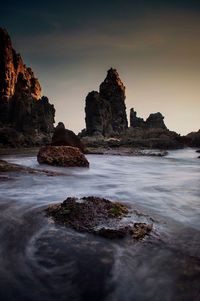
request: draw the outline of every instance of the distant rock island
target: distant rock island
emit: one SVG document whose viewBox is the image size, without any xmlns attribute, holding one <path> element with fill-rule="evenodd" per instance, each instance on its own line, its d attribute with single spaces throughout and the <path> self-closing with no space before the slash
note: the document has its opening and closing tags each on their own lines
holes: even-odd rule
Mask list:
<svg viewBox="0 0 200 301">
<path fill-rule="evenodd" d="M 110 68 L 104 81 L 100 85 L 99 92 L 93 91 L 88 94 L 85 101 L 85 114 L 86 128 L 80 134 L 80 136 L 85 143 L 89 148 L 97 148 L 102 145 L 105 148 L 110 148 L 122 146 L 126 146 L 140 148 L 142 147 L 147 148 L 170 149 L 183 147 L 184 144 L 181 136 L 172 131 L 168 130 L 164 122 L 164 116 L 159 112 L 150 114 L 146 120 L 137 116 L 137 113 L 132 107 L 130 111 L 130 125 L 128 128 L 128 123 L 126 111 L 125 98 L 125 87 L 116 69 Z"/>
<path fill-rule="evenodd" d="M 22 57 L 13 48 L 9 33 L 4 29 L 0 28 L 0 143 L 3 145 L 7 145 L 12 147 L 25 145 L 24 146 L 40 145 L 49 141 L 50 141 L 54 126 L 53 127 L 55 112 L 54 106 L 50 104 L 47 97 L 41 97 L 41 87 L 31 68 L 27 67 L 24 63 Z"/>
</svg>

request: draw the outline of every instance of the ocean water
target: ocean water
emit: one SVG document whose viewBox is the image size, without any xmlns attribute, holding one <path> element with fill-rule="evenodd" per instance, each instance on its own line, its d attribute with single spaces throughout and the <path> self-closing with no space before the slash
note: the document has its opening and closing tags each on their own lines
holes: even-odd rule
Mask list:
<svg viewBox="0 0 200 301">
<path fill-rule="evenodd" d="M 47 166 L 39 166 L 35 156 L 23 154 L 4 156 L 7 161 L 31 167 L 57 171 L 63 174 L 56 176 L 49 176 L 42 174 L 31 174 L 9 173 L 10 180 L 0 180 L 0 300 L 4 301 L 79 300 L 105 300 L 109 301 L 166 300 L 200 300 L 200 161 L 194 149 L 172 151 L 165 157 L 136 157 L 87 155 L 91 168 L 59 168 Z M 153 233 L 143 241 L 137 242 L 130 239 L 116 240 L 109 240 L 89 234 L 77 232 L 62 226 L 55 225 L 53 221 L 46 217 L 44 209 L 50 204 L 63 201 L 70 196 L 82 197 L 93 195 L 123 202 L 132 208 L 143 213 L 145 217 L 153 220 Z"/>
</svg>

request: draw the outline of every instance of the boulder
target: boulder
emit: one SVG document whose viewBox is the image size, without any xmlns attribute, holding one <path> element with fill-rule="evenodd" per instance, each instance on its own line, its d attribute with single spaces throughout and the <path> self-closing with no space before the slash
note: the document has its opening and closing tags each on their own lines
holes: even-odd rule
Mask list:
<svg viewBox="0 0 200 301">
<path fill-rule="evenodd" d="M 51 144 L 53 146 L 70 146 L 79 148 L 82 152 L 85 152 L 84 146 L 80 139 L 79 138 L 74 132 L 69 130 L 65 128 L 65 125 L 61 122 L 60 121 L 54 131 Z"/>
<path fill-rule="evenodd" d="M 49 146 L 44 146 L 40 148 L 39 153 L 38 151 L 37 159 L 40 164 L 47 164 L 55 166 L 72 167 L 89 167 L 89 163 L 85 156 L 78 148 L 69 146 L 53 146 L 47 145 Z"/>
</svg>

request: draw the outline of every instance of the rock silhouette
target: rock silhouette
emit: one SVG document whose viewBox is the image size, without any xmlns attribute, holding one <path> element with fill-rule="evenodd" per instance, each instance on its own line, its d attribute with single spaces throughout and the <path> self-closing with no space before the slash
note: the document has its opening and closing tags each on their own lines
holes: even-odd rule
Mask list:
<svg viewBox="0 0 200 301">
<path fill-rule="evenodd" d="M 144 119 L 139 117 L 137 117 L 137 112 L 132 108 L 131 107 L 130 114 L 130 127 L 134 128 L 153 129 L 167 129 L 167 128 L 164 122 L 164 117 L 160 112 L 156 113 L 151 113 L 145 122 Z"/>
<path fill-rule="evenodd" d="M 91 136 L 110 136 L 123 133 L 128 127 L 125 102 L 125 87 L 122 82 L 116 69 L 112 68 L 108 70 L 105 80 L 101 83 L 100 87 L 99 92 L 93 91 L 88 94 L 86 98 L 86 104 L 85 108 L 86 118 L 85 117 L 86 125 L 86 135 Z"/>
<path fill-rule="evenodd" d="M 60 121 L 55 129 L 52 139 L 51 145 L 56 146 L 70 146 L 79 148 L 83 153 L 84 151 L 84 146 L 80 139 L 79 138 L 73 131 L 66 129 L 64 124 L 61 122 Z"/>
</svg>

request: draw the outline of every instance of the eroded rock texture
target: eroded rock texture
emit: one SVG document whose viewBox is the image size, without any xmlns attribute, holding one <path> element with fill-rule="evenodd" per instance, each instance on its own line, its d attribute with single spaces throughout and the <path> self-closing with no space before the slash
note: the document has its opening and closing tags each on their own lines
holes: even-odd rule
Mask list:
<svg viewBox="0 0 200 301">
<path fill-rule="evenodd" d="M 21 134 L 21 143 L 33 143 L 37 140 L 38 142 L 40 135 L 44 141 L 44 137 L 48 141 L 53 130 L 53 127 L 55 111 L 54 106 L 50 104 L 47 97 L 41 97 L 41 87 L 31 68 L 26 67 L 21 56 L 13 49 L 11 40 L 6 30 L 1 28 L 0 29 L 0 138 L 1 134 L 5 136 L 4 130 L 13 129 L 17 131 L 17 135 Z"/>
<path fill-rule="evenodd" d="M 117 71 L 112 68 L 108 70 L 107 75 L 105 79 L 100 86 L 99 92 L 93 91 L 88 94 L 86 98 L 86 104 L 85 108 L 86 118 L 85 117 L 86 125 L 86 135 L 91 136 L 99 135 L 102 136 L 110 136 L 123 133 L 128 127 L 126 112 L 125 99 L 125 87 L 122 82 Z"/>
</svg>

